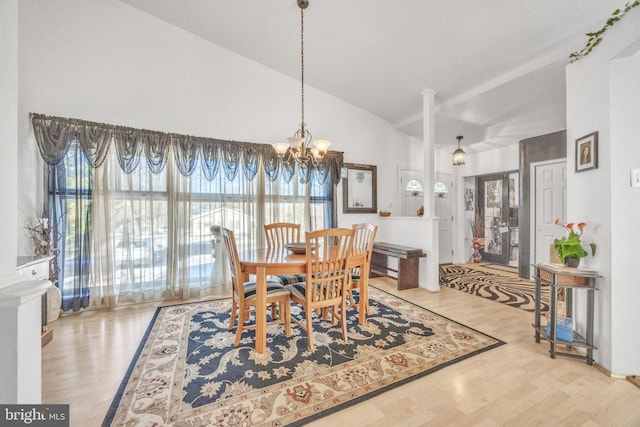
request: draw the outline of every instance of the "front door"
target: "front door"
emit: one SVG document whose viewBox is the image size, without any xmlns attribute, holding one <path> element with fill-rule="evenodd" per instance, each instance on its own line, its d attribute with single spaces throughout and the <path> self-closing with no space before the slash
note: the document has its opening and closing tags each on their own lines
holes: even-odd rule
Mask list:
<svg viewBox="0 0 640 427">
<path fill-rule="evenodd" d="M 517 266 L 518 238 L 518 208 L 519 204 L 518 177 L 518 172 L 507 172 L 477 177 L 477 183 L 478 205 L 476 209 L 484 219 L 484 235 L 485 243 L 482 257 L 484 261 L 505 265 L 513 264 Z"/>
</svg>

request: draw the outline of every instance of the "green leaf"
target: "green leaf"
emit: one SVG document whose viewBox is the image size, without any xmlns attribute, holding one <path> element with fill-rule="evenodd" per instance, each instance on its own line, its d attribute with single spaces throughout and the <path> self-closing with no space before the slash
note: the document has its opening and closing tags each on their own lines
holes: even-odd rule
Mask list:
<svg viewBox="0 0 640 427">
<path fill-rule="evenodd" d="M 613 11 L 611 15 L 601 29 L 595 32 L 586 33 L 588 40 L 585 46 L 582 50 L 575 52 L 570 55 L 571 61 L 569 62 L 574 62 L 590 53 L 592 49 L 600 43 L 602 39 L 602 34 L 607 31 L 608 28 L 612 26 L 624 16 L 629 11 L 633 8 L 640 6 L 640 0 L 635 0 L 632 4 L 631 0 L 626 3 L 623 13 L 619 8 Z"/>
</svg>

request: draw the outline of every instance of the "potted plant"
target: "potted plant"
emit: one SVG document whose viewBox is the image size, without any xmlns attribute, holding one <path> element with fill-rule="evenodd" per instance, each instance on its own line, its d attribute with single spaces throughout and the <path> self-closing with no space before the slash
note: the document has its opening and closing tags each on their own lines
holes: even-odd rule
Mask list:
<svg viewBox="0 0 640 427">
<path fill-rule="evenodd" d="M 587 251 L 585 250 L 581 241 L 581 238 L 583 231 L 587 224 L 583 222 L 577 223 L 579 224 L 571 223 L 565 225 L 560 223 L 558 218 L 554 223 L 566 229 L 568 233 L 564 238 L 554 240 L 554 247 L 560 259 L 566 266 L 575 268 L 579 265 L 580 259 L 588 255 Z M 591 255 L 594 256 L 596 252 L 596 246 L 593 242 L 587 245 L 590 247 Z"/>
</svg>

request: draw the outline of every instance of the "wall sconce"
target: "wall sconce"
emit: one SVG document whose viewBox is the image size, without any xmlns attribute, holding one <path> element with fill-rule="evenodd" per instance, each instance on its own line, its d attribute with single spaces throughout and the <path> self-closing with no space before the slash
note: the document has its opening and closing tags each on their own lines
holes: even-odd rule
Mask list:
<svg viewBox="0 0 640 427">
<path fill-rule="evenodd" d="M 448 192 L 448 190 L 445 184 L 439 181 L 434 184 L 434 191 L 437 197 L 442 198 L 446 197 L 445 196 Z"/>
<path fill-rule="evenodd" d="M 412 179 L 407 184 L 405 188 L 405 190 L 409 196 L 416 197 L 422 197 L 424 190 L 423 186 L 418 180 Z"/>
</svg>

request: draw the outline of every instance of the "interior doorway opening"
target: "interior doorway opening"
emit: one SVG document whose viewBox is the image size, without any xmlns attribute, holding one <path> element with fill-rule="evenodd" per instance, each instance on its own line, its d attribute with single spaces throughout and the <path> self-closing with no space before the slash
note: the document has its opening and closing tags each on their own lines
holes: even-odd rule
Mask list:
<svg viewBox="0 0 640 427">
<path fill-rule="evenodd" d="M 519 171 L 510 171 L 501 173 L 481 176 L 476 177 L 476 197 L 474 221 L 478 217 L 482 225 L 480 233 L 484 243 L 481 248 L 482 260 L 488 262 L 514 267 L 518 267 L 519 259 L 519 230 L 518 215 L 520 202 Z"/>
</svg>

